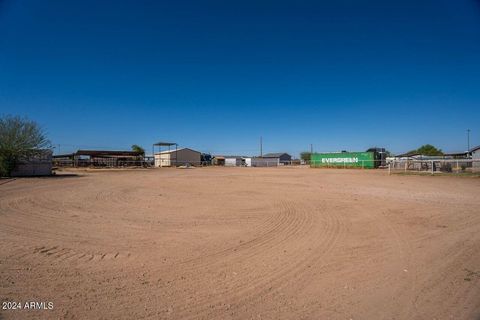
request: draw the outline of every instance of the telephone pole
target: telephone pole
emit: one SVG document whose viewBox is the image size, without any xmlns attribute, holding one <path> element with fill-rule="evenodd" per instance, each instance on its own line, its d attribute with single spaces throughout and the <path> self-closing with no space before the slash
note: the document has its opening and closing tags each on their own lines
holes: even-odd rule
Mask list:
<svg viewBox="0 0 480 320">
<path fill-rule="evenodd" d="M 310 153 L 313 154 L 313 144 L 311 144 L 310 147 Z"/>
<path fill-rule="evenodd" d="M 260 157 L 264 156 L 263 155 L 263 140 L 261 135 L 260 140 Z"/>
<path fill-rule="evenodd" d="M 468 129 L 467 130 L 467 152 L 470 152 L 470 131 L 472 130 Z"/>
</svg>

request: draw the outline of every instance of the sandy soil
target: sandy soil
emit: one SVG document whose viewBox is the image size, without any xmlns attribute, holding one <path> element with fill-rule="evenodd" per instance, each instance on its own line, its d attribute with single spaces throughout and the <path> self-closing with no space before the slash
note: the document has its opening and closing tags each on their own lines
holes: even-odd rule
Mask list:
<svg viewBox="0 0 480 320">
<path fill-rule="evenodd" d="M 4 301 L 54 302 L 53 310 L 1 310 L 0 319 L 375 319 L 479 319 L 480 312 L 480 179 L 474 178 L 387 175 L 384 171 L 343 170 L 298 168 L 209 168 L 186 170 L 164 169 L 151 170 L 81 173 L 78 177 L 22 179 L 0 184 L 0 298 Z"/>
</svg>

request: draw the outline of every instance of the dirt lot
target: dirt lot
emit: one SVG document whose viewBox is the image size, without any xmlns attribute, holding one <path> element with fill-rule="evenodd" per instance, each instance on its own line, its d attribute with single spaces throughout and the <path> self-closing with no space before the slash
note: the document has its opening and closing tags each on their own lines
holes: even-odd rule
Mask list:
<svg viewBox="0 0 480 320">
<path fill-rule="evenodd" d="M 0 298 L 4 301 L 53 303 L 53 310 L 1 310 L 0 319 L 343 319 L 479 319 L 480 309 L 480 178 L 413 176 L 389 176 L 383 171 L 342 170 L 298 168 L 211 168 L 184 170 L 164 169 L 149 170 L 83 173 L 76 177 L 20 179 L 0 184 Z"/>
</svg>

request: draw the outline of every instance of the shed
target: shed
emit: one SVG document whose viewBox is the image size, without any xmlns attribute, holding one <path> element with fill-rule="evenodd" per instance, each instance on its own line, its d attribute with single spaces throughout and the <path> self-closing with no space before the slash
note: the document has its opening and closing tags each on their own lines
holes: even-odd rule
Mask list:
<svg viewBox="0 0 480 320">
<path fill-rule="evenodd" d="M 278 160 L 279 164 L 286 165 L 287 165 L 291 164 L 292 156 L 287 153 L 283 152 L 284 153 L 268 153 L 262 156 L 261 158 L 273 159 L 278 158 Z"/>
<path fill-rule="evenodd" d="M 226 156 L 225 159 L 225 166 L 241 166 L 242 164 L 242 159 L 241 157 L 231 156 Z"/>
<path fill-rule="evenodd" d="M 252 158 L 251 159 L 251 166 L 254 167 L 269 167 L 278 166 L 280 163 L 280 159 L 275 157 L 268 158 L 262 157 L 254 157 Z"/>
<path fill-rule="evenodd" d="M 189 164 L 192 165 L 201 165 L 201 152 L 188 148 L 181 148 L 179 149 L 162 151 L 162 152 L 155 153 L 155 167 L 163 167 L 185 165 Z"/>
<path fill-rule="evenodd" d="M 224 166 L 225 164 L 225 158 L 224 156 L 214 155 L 211 161 L 212 165 L 219 166 Z"/>
<path fill-rule="evenodd" d="M 243 166 L 250 167 L 251 165 L 251 157 L 246 156 L 230 155 L 215 155 L 214 158 L 213 164 L 216 165 L 233 167 L 231 166 Z"/>
<path fill-rule="evenodd" d="M 38 150 L 35 154 L 25 159 L 18 161 L 14 169 L 11 173 L 11 177 L 32 176 L 47 176 L 52 174 L 52 150 Z"/>
</svg>

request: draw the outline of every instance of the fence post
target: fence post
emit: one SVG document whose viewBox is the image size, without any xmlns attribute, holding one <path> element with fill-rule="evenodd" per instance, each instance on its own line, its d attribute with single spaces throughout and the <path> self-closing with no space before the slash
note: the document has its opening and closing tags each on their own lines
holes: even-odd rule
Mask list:
<svg viewBox="0 0 480 320">
<path fill-rule="evenodd" d="M 434 162 L 432 159 L 431 163 L 432 167 L 431 172 L 433 176 L 434 173 Z"/>
<path fill-rule="evenodd" d="M 391 163 L 389 163 L 388 166 L 388 173 L 390 176 L 391 172 Z"/>
</svg>

